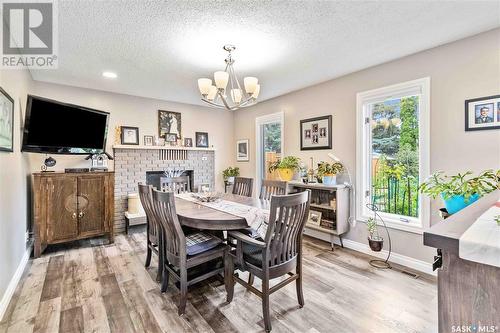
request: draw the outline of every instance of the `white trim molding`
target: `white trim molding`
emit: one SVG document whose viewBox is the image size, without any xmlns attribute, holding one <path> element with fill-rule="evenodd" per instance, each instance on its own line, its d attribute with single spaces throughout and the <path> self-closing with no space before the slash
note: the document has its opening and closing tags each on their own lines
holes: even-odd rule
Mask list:
<svg viewBox="0 0 500 333">
<path fill-rule="evenodd" d="M 260 189 L 260 185 L 261 179 L 263 179 L 261 167 L 262 152 L 261 149 L 261 126 L 265 124 L 280 122 L 281 126 L 281 156 L 285 156 L 284 153 L 284 113 L 285 112 L 281 111 L 276 113 L 266 115 L 255 118 L 255 132 L 256 166 L 256 180 L 255 185 L 257 189 Z"/>
<path fill-rule="evenodd" d="M 0 322 L 2 321 L 6 311 L 14 293 L 19 282 L 23 274 L 25 268 L 29 260 L 32 248 L 30 246 L 26 251 L 21 260 L 13 276 L 10 281 L 0 302 Z"/>
<path fill-rule="evenodd" d="M 426 77 L 385 87 L 358 93 L 356 99 L 357 122 L 356 173 L 356 210 L 356 220 L 365 223 L 368 217 L 367 211 L 364 207 L 365 199 L 365 193 L 370 187 L 370 178 L 366 169 L 371 170 L 371 161 L 367 159 L 368 153 L 366 149 L 371 146 L 371 137 L 367 134 L 366 121 L 368 111 L 365 106 L 368 103 L 374 103 L 380 101 L 412 95 L 419 95 L 419 177 L 421 181 L 429 176 L 430 168 L 430 78 Z M 430 200 L 424 196 L 419 196 L 419 218 L 405 217 L 405 221 L 400 220 L 397 215 L 388 214 L 384 214 L 384 220 L 389 228 L 393 228 L 418 234 L 422 234 L 424 229 L 430 227 Z"/>
</svg>

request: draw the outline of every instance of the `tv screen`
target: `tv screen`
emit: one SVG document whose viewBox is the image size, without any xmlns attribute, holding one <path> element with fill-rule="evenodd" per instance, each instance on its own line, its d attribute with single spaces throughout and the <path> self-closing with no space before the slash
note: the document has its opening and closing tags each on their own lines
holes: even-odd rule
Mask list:
<svg viewBox="0 0 500 333">
<path fill-rule="evenodd" d="M 24 130 L 22 151 L 27 152 L 49 153 L 56 154 L 79 154 L 100 153 L 104 151 L 106 142 L 107 126 L 109 113 L 88 108 L 60 102 L 35 96 L 28 95 Z"/>
</svg>

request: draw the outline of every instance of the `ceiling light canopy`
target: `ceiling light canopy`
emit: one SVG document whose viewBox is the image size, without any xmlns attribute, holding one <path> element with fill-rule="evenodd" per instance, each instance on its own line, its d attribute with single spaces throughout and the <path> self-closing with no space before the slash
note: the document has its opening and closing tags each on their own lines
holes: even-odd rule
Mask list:
<svg viewBox="0 0 500 333">
<path fill-rule="evenodd" d="M 235 46 L 231 45 L 226 45 L 222 48 L 229 53 L 225 60 L 226 66 L 224 71 L 218 71 L 214 72 L 213 79 L 205 78 L 198 79 L 198 87 L 203 101 L 208 104 L 215 107 L 228 109 L 229 110 L 234 110 L 256 104 L 258 96 L 260 92 L 260 86 L 256 77 L 245 77 L 243 81 L 244 88 L 243 90 L 233 68 L 234 60 L 232 57 L 231 52 L 235 50 Z"/>
<path fill-rule="evenodd" d="M 103 77 L 113 79 L 117 78 L 117 74 L 113 72 L 108 71 L 104 71 L 102 74 Z"/>
</svg>

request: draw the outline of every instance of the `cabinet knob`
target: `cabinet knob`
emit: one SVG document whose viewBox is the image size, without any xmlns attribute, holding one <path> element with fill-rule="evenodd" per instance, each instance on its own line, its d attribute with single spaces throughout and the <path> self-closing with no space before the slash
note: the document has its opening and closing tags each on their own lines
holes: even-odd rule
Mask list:
<svg viewBox="0 0 500 333">
<path fill-rule="evenodd" d="M 75 211 L 72 215 L 72 218 L 75 219 L 76 219 L 77 215 Z"/>
<path fill-rule="evenodd" d="M 78 217 L 81 218 L 84 216 L 84 212 L 79 212 Z"/>
</svg>

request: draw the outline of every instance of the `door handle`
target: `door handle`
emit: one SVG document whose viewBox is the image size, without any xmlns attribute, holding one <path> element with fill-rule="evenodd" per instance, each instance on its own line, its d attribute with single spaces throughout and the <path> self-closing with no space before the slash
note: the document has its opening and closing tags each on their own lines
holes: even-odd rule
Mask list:
<svg viewBox="0 0 500 333">
<path fill-rule="evenodd" d="M 77 215 L 75 211 L 72 215 L 72 218 L 75 219 L 76 219 Z"/>
<path fill-rule="evenodd" d="M 78 217 L 81 218 L 85 215 L 84 212 L 79 212 Z"/>
</svg>

